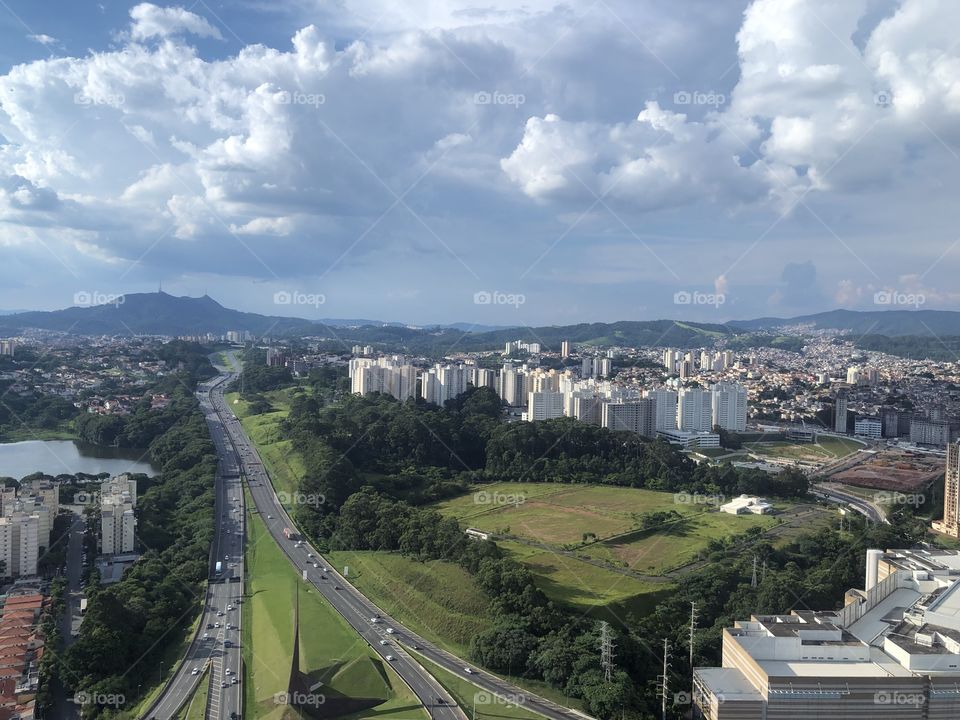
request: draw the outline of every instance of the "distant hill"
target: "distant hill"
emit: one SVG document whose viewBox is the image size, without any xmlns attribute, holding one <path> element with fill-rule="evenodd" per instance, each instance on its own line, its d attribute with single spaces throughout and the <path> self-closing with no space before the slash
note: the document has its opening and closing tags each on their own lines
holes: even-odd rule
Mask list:
<svg viewBox="0 0 960 720">
<path fill-rule="evenodd" d="M 734 328 L 747 331 L 768 330 L 785 325 L 808 324 L 818 329 L 831 329 L 846 330 L 859 334 L 881 335 L 890 337 L 907 336 L 960 336 L 960 312 L 940 310 L 893 310 L 855 311 L 839 309 L 826 312 L 789 318 L 766 317 L 745 321 L 733 321 L 727 324 Z"/>
<path fill-rule="evenodd" d="M 293 333 L 311 334 L 318 326 L 304 319 L 261 315 L 227 309 L 208 296 L 198 298 L 173 296 L 162 292 L 124 295 L 121 302 L 87 307 L 75 307 L 49 312 L 37 311 L 20 313 L 0 317 L 0 331 L 11 334 L 26 328 L 34 328 L 83 335 L 120 335 L 143 334 L 174 335 L 200 334 L 208 332 L 223 333 L 229 330 L 246 330 L 259 335 L 267 334 L 282 335 Z"/>
</svg>

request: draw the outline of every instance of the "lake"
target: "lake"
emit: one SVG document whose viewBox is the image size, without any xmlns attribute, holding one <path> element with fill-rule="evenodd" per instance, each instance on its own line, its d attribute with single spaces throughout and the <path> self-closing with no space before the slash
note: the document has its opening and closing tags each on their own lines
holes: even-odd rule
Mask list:
<svg viewBox="0 0 960 720">
<path fill-rule="evenodd" d="M 103 447 L 75 441 L 51 440 L 47 441 L 26 441 L 11 443 L 0 443 L 0 475 L 20 479 L 25 476 L 40 471 L 50 475 L 83 473 L 94 474 L 106 472 L 114 476 L 125 472 L 153 474 L 159 472 L 149 464 L 145 451 Z"/>
</svg>

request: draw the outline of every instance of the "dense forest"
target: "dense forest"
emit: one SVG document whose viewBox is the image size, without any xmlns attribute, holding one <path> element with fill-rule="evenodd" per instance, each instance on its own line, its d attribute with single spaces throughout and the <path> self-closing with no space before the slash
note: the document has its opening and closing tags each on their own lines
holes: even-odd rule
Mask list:
<svg viewBox="0 0 960 720">
<path fill-rule="evenodd" d="M 544 681 L 568 695 L 583 699 L 589 711 L 599 717 L 643 717 L 655 704 L 646 682 L 655 677 L 663 635 L 680 638 L 692 598 L 703 604 L 703 657 L 716 661 L 720 624 L 729 622 L 750 603 L 779 612 L 795 605 L 784 595 L 787 589 L 831 606 L 859 576 L 862 558 L 835 532 L 779 550 L 757 540 L 751 550 L 768 561 L 768 573 L 761 592 L 746 596 L 739 588 L 750 579 L 739 552 L 717 549 L 709 567 L 681 582 L 680 601 L 665 602 L 650 618 L 623 618 L 617 626 L 618 670 L 609 684 L 599 671 L 597 622 L 556 606 L 537 588 L 527 568 L 504 556 L 494 543 L 467 540 L 459 523 L 423 505 L 467 490 L 471 483 L 499 481 L 598 483 L 676 492 L 732 495 L 745 492 L 787 497 L 806 494 L 809 484 L 804 474 L 790 470 L 775 476 L 759 471 L 697 464 L 668 444 L 565 419 L 531 423 L 502 423 L 499 397 L 489 388 L 473 388 L 441 408 L 415 400 L 400 402 L 384 395 L 346 396 L 336 405 L 325 406 L 308 393 L 294 390 L 291 411 L 281 427 L 284 435 L 293 440 L 307 468 L 300 491 L 324 496 L 325 503 L 294 507 L 297 523 L 324 549 L 389 550 L 423 561 L 439 559 L 462 565 L 488 597 L 498 621 L 471 641 L 471 658 L 492 670 Z M 845 567 L 834 569 L 842 553 Z"/>
</svg>

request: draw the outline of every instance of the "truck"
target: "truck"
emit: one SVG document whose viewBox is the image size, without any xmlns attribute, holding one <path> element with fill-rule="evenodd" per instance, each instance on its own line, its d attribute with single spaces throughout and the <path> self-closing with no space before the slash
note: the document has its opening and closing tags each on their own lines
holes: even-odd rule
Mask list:
<svg viewBox="0 0 960 720">
<path fill-rule="evenodd" d="M 300 540 L 300 535 L 288 527 L 283 528 L 283 533 L 286 538 L 290 540 Z"/>
<path fill-rule="evenodd" d="M 221 561 L 217 561 L 215 567 L 215 571 L 216 575 L 221 575 L 222 573 L 222 563 Z"/>
</svg>

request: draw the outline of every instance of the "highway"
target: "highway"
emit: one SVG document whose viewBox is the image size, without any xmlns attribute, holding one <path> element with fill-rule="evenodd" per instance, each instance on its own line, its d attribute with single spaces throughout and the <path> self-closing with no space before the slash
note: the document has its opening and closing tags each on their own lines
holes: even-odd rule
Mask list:
<svg viewBox="0 0 960 720">
<path fill-rule="evenodd" d="M 226 382 L 236 376 L 230 375 L 214 386 L 210 394 L 214 407 L 222 420 L 217 431 L 223 428 L 237 453 L 255 506 L 271 535 L 297 569 L 372 647 L 407 683 L 433 718 L 440 720 L 466 720 L 466 713 L 454 704 L 447 693 L 418 663 L 407 650 L 419 653 L 436 664 L 500 698 L 520 701 L 526 707 L 554 720 L 584 720 L 585 715 L 534 695 L 497 677 L 472 666 L 465 661 L 435 646 L 400 624 L 366 598 L 341 575 L 309 543 L 290 540 L 284 534 L 284 528 L 295 528 L 276 494 L 259 456 L 223 395 Z M 218 448 L 225 446 L 222 437 L 217 439 Z"/>
<path fill-rule="evenodd" d="M 889 524 L 884 511 L 878 506 L 861 497 L 839 490 L 834 486 L 823 483 L 815 483 L 812 487 L 812 492 L 838 502 L 845 503 L 874 523 Z"/>
<path fill-rule="evenodd" d="M 245 526 L 244 498 L 236 455 L 225 438 L 220 418 L 211 401 L 211 392 L 227 376 L 219 376 L 198 386 L 197 395 L 220 459 L 216 479 L 215 512 L 215 535 L 210 559 L 209 578 L 202 617 L 196 633 L 182 661 L 160 695 L 140 717 L 159 720 L 172 720 L 193 693 L 201 679 L 205 678 L 210 684 L 205 717 L 211 720 L 240 718 L 242 705 L 241 638 L 240 631 L 243 584 L 243 549 Z"/>
</svg>

